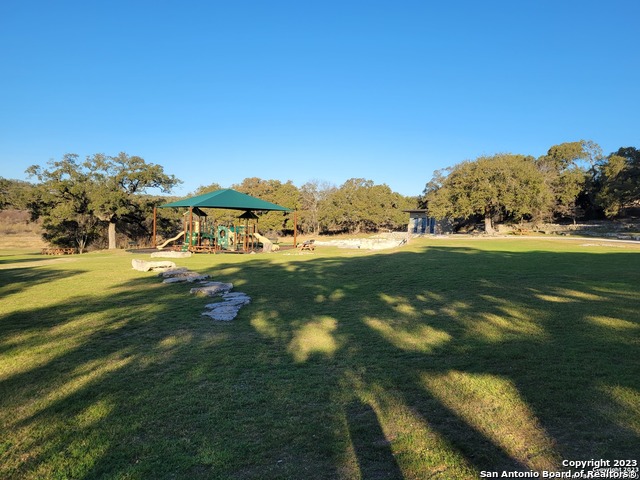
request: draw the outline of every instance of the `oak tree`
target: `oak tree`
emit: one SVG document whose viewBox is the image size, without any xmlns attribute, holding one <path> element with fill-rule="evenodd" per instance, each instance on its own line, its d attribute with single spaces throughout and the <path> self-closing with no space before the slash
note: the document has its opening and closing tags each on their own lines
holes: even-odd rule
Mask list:
<svg viewBox="0 0 640 480">
<path fill-rule="evenodd" d="M 141 196 L 152 188 L 167 193 L 181 181 L 171 175 L 165 174 L 162 166 L 146 162 L 140 157 L 121 153 L 115 157 L 98 154 L 87 157 L 85 161 L 80 163 L 76 154 L 66 154 L 60 161 L 50 161 L 47 168 L 35 165 L 28 168 L 26 173 L 38 179 L 38 194 L 34 197 L 31 207 L 32 215 L 44 217 L 44 226 L 48 240 L 59 244 L 80 236 L 85 244 L 96 236 L 95 230 L 101 223 L 107 226 L 108 247 L 112 249 L 116 248 L 116 228 L 119 223 L 130 223 L 149 213 L 142 207 Z"/>
<path fill-rule="evenodd" d="M 599 182 L 600 188 L 596 198 L 608 217 L 613 217 L 619 214 L 623 208 L 640 205 L 640 151 L 633 147 L 626 147 L 614 152 L 599 164 Z"/>
<path fill-rule="evenodd" d="M 502 215 L 517 219 L 533 214 L 542 207 L 547 200 L 548 193 L 545 187 L 542 176 L 536 167 L 534 159 L 528 156 L 509 154 L 497 154 L 493 156 L 482 156 L 473 161 L 465 161 L 452 167 L 446 175 L 440 170 L 436 183 L 427 184 L 425 197 L 430 214 L 439 219 L 448 218 L 467 218 L 478 215 L 484 218 L 485 232 L 494 233 L 494 219 Z"/>
</svg>

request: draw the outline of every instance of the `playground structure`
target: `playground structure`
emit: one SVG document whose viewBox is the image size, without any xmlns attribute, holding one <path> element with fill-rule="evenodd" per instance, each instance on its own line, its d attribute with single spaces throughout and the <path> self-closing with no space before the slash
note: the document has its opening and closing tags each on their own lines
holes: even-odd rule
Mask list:
<svg viewBox="0 0 640 480">
<path fill-rule="evenodd" d="M 177 240 L 181 237 L 185 235 L 185 234 L 184 230 L 177 235 L 167 240 L 163 243 L 162 244 L 157 246 L 157 249 L 161 250 L 161 249 L 165 248 L 168 244 Z"/>
<path fill-rule="evenodd" d="M 159 208 L 189 208 L 184 216 L 183 231 L 171 239 L 163 243 L 159 248 L 165 247 L 170 243 L 184 237 L 182 245 L 177 244 L 174 248 L 185 251 L 214 253 L 219 251 L 234 252 L 253 252 L 262 247 L 263 251 L 269 251 L 277 249 L 272 242 L 258 233 L 257 224 L 258 217 L 253 211 L 272 211 L 291 212 L 288 208 L 230 189 L 222 189 L 162 205 Z M 237 218 L 239 222 L 229 222 L 225 224 L 220 224 L 210 220 L 202 208 L 210 208 L 243 211 Z M 155 248 L 156 216 L 156 210 L 154 207 L 153 237 Z M 294 246 L 296 243 L 297 217 L 294 211 Z"/>
<path fill-rule="evenodd" d="M 247 212 L 237 218 L 245 220 L 244 224 L 237 222 L 222 224 L 211 220 L 209 216 L 200 209 L 194 207 L 193 211 L 187 212 L 183 222 L 183 231 L 156 247 L 158 249 L 163 249 L 173 242 L 183 239 L 181 243 L 174 244 L 172 249 L 180 251 L 202 252 L 206 253 L 227 252 L 249 252 L 262 248 L 269 252 L 273 245 L 267 238 L 259 234 L 257 228 L 257 216 L 251 212 Z"/>
</svg>

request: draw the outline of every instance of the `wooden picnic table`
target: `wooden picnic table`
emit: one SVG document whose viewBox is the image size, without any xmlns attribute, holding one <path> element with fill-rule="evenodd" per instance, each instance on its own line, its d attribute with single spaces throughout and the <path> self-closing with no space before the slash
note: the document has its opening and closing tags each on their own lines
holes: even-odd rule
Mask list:
<svg viewBox="0 0 640 480">
<path fill-rule="evenodd" d="M 316 240 L 312 239 L 306 241 L 300 245 L 298 245 L 299 250 L 302 251 L 308 250 L 309 251 L 314 251 L 315 249 L 315 241 Z"/>
<path fill-rule="evenodd" d="M 77 253 L 75 248 L 65 247 L 46 247 L 41 249 L 41 254 L 46 255 L 62 255 L 73 254 Z"/>
</svg>

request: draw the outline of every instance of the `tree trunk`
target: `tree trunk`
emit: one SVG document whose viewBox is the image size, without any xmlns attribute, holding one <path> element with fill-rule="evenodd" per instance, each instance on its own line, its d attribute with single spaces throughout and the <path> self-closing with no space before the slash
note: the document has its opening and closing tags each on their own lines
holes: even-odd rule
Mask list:
<svg viewBox="0 0 640 480">
<path fill-rule="evenodd" d="M 78 247 L 78 253 L 81 254 L 82 254 L 86 245 L 87 241 L 86 236 L 78 236 L 76 239 L 76 243 Z"/>
<path fill-rule="evenodd" d="M 492 222 L 492 218 L 490 212 L 487 210 L 485 210 L 484 222 L 485 226 L 485 233 L 490 234 L 491 234 L 495 233 L 493 227 Z"/>
<path fill-rule="evenodd" d="M 116 249 L 116 224 L 114 220 L 109 221 L 108 230 L 108 249 Z"/>
</svg>

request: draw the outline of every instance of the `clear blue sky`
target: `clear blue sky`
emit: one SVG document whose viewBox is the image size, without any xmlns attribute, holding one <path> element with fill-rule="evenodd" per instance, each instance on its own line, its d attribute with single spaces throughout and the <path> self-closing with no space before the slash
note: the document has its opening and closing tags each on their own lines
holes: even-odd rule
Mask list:
<svg viewBox="0 0 640 480">
<path fill-rule="evenodd" d="M 64 153 L 115 155 L 122 151 L 160 165 L 185 182 L 175 193 L 184 194 L 215 181 L 225 187 L 251 176 L 303 184 L 315 178 L 339 185 L 355 176 L 386 184 L 404 195 L 419 195 L 434 170 L 482 155 L 503 152 L 543 155 L 553 144 L 584 139 L 596 141 L 607 154 L 623 146 L 640 147 L 640 39 L 636 25 L 640 16 L 640 0 L 379 1 L 285 1 L 271 0 L 241 1 L 55 1 L 3 0 L 0 4 L 0 177 L 24 179 L 27 166 L 61 158 Z"/>
</svg>

